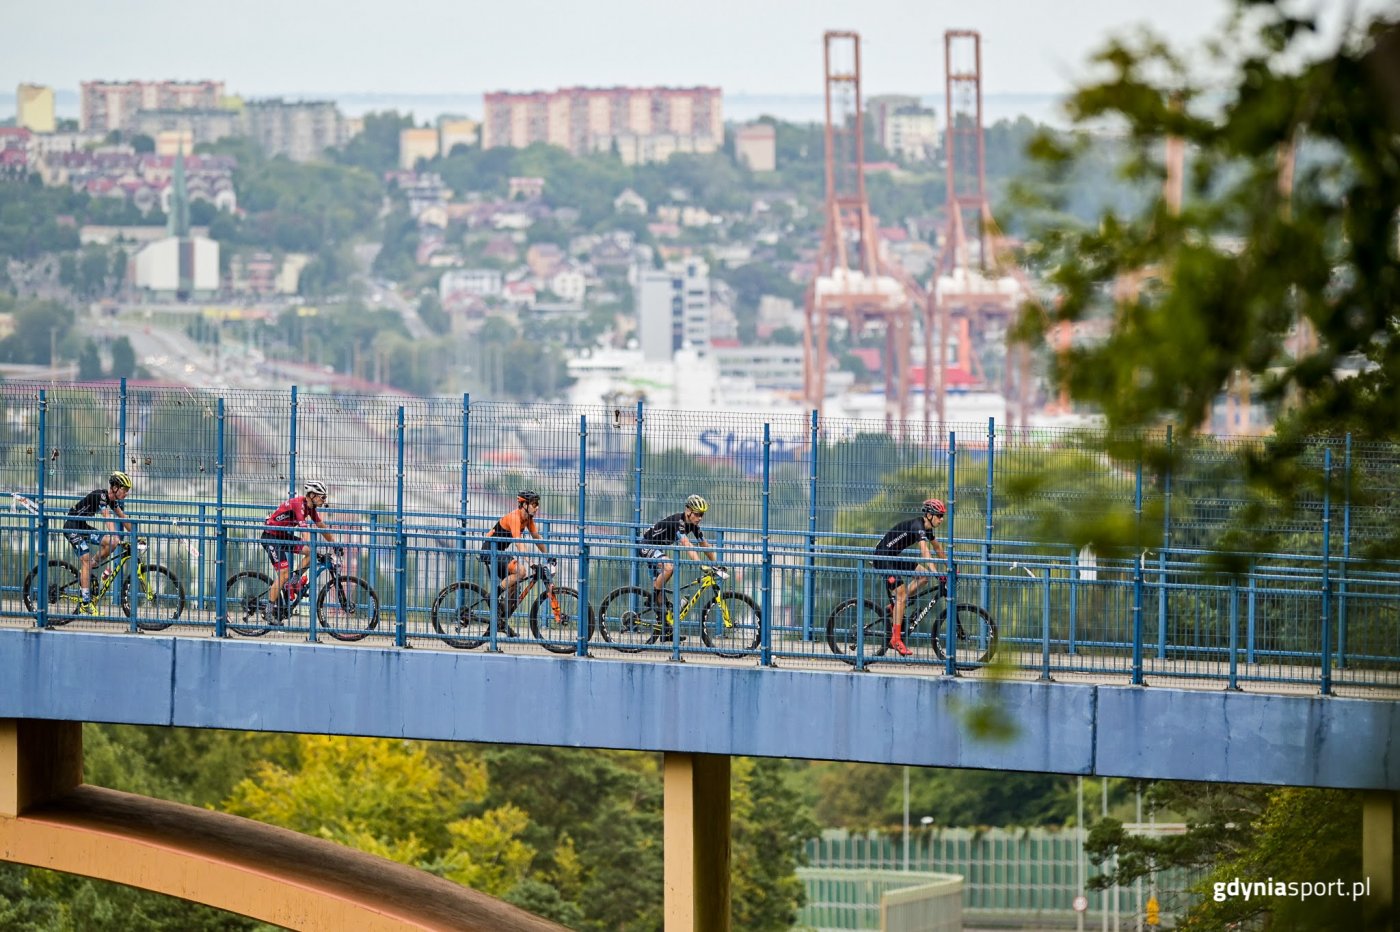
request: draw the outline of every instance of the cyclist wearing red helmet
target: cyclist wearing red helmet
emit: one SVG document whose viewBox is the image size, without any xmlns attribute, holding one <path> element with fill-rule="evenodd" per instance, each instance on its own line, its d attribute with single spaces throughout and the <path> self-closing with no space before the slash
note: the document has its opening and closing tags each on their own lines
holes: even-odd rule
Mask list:
<svg viewBox="0 0 1400 932">
<path fill-rule="evenodd" d="M 890 647 L 903 657 L 912 653 L 905 645 L 902 635 L 902 621 L 908 598 L 927 582 L 927 577 L 916 575 L 920 570 L 937 574 L 939 568 L 932 563 L 935 553 L 940 560 L 947 556 L 935 533 L 946 516 L 946 507 L 940 499 L 932 498 L 923 501 L 920 517 L 900 522 L 887 531 L 876 546 L 874 566 L 884 577 L 892 602 L 892 619 Z M 900 555 L 916 542 L 919 547 L 922 559 L 919 563 Z"/>
<path fill-rule="evenodd" d="M 541 506 L 540 494 L 531 490 L 523 490 L 517 494 L 517 508 L 496 521 L 482 546 L 481 560 L 491 568 L 499 581 L 499 603 L 503 617 L 510 615 L 517 586 L 529 575 L 530 567 L 523 562 L 507 556 L 506 551 L 518 542 L 523 542 L 526 534 L 535 539 L 535 545 L 542 554 L 547 552 L 533 521 Z"/>
</svg>

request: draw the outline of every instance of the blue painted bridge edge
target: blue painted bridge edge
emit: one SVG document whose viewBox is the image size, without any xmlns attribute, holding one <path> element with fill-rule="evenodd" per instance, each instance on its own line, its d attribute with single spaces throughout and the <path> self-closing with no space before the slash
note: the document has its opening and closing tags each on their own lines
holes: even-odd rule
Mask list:
<svg viewBox="0 0 1400 932">
<path fill-rule="evenodd" d="M 1382 701 L 1134 687 L 959 680 L 864 673 L 718 667 L 694 663 L 638 662 L 210 640 L 28 629 L 0 631 L 0 717 L 7 717 L 798 758 L 1112 776 L 1400 790 L 1400 756 L 1389 751 L 1400 735 L 1400 704 Z M 1013 738 L 995 742 L 970 735 L 966 714 L 980 703 L 996 703 L 1017 727 Z"/>
</svg>

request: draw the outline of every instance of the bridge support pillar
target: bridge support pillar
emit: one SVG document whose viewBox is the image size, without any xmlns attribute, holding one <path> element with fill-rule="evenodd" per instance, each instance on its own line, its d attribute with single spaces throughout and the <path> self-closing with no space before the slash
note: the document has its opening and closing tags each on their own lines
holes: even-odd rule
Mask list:
<svg viewBox="0 0 1400 932">
<path fill-rule="evenodd" d="M 82 724 L 78 722 L 0 718 L 0 817 L 16 818 L 31 808 L 67 793 L 82 783 Z"/>
<path fill-rule="evenodd" d="M 1377 930 L 1395 931 L 1396 925 L 1394 913 L 1396 904 L 1397 878 L 1396 848 L 1400 835 L 1397 831 L 1397 817 L 1400 813 L 1397 801 L 1398 794 L 1392 791 L 1368 791 L 1363 796 L 1362 857 L 1362 874 L 1371 884 L 1370 895 L 1366 900 L 1366 929 L 1370 932 Z"/>
<path fill-rule="evenodd" d="M 666 932 L 727 932 L 731 927 L 730 892 L 730 758 L 723 755 L 666 753 L 664 759 L 664 904 Z"/>
</svg>

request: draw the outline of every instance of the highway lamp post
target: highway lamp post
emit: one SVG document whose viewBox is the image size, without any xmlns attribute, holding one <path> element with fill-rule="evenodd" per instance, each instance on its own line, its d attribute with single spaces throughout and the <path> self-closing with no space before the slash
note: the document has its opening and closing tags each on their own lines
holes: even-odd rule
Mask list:
<svg viewBox="0 0 1400 932">
<path fill-rule="evenodd" d="M 910 779 L 909 768 L 907 764 L 903 768 L 903 871 L 908 873 L 910 866 Z"/>
</svg>

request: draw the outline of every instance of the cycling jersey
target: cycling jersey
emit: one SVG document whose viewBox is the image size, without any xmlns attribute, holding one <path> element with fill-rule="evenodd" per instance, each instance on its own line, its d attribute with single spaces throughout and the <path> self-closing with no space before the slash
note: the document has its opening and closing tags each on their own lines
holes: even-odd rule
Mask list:
<svg viewBox="0 0 1400 932">
<path fill-rule="evenodd" d="M 84 519 L 98 515 L 102 511 L 110 509 L 112 505 L 108 489 L 100 488 L 92 491 L 79 500 L 68 512 L 69 517 L 65 522 L 64 529 L 75 530 L 96 530 Z"/>
<path fill-rule="evenodd" d="M 281 504 L 269 514 L 265 521 L 264 537 L 271 537 L 288 539 L 296 536 L 294 530 L 308 521 L 316 523 L 321 520 L 317 509 L 307 501 L 306 497 L 303 495 L 294 497 Z"/>
<path fill-rule="evenodd" d="M 674 545 L 682 535 L 694 543 L 704 542 L 703 532 L 700 525 L 687 523 L 684 512 L 680 512 L 668 516 L 658 521 L 642 534 L 643 547 L 639 551 L 645 556 L 650 555 L 648 551 L 665 546 Z"/>
<path fill-rule="evenodd" d="M 539 537 L 533 518 L 521 510 L 516 509 L 497 520 L 483 545 L 483 549 L 504 550 L 527 531 L 533 536 Z"/>
<path fill-rule="evenodd" d="M 913 518 L 898 524 L 887 531 L 876 546 L 875 553 L 884 556 L 895 556 L 922 540 L 932 543 L 936 541 L 935 530 L 926 528 L 922 518 Z"/>
</svg>

